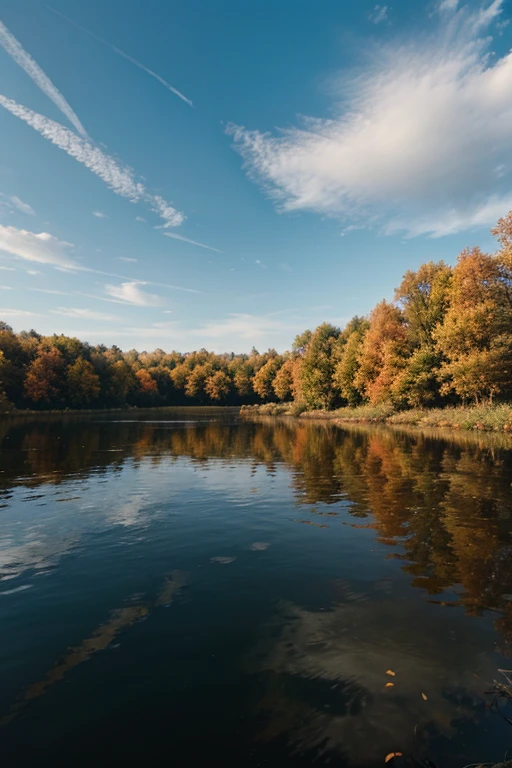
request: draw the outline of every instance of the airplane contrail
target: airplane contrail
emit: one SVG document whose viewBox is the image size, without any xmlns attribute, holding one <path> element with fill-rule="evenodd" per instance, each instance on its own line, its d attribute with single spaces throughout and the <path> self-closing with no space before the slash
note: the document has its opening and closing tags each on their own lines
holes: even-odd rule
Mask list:
<svg viewBox="0 0 512 768">
<path fill-rule="evenodd" d="M 48 96 L 82 136 L 86 138 L 87 134 L 79 119 L 64 97 L 36 62 L 12 34 L 4 24 L 0 20 L 0 43 L 6 51 L 14 60 L 29 76 L 42 91 Z"/>
<path fill-rule="evenodd" d="M 103 38 L 102 38 L 61 12 L 48 5 L 46 7 L 53 12 L 91 37 L 98 42 L 114 51 L 114 52 L 154 78 L 166 88 L 191 107 L 194 107 L 193 102 L 159 75 L 134 58 Z"/>
</svg>

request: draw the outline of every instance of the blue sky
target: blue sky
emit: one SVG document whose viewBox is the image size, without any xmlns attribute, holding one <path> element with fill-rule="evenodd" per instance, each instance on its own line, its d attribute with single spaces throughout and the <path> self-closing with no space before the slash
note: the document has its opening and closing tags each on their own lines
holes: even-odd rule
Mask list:
<svg viewBox="0 0 512 768">
<path fill-rule="evenodd" d="M 50 0 L 53 11 L 40 0 L 1 0 L 0 11 L 0 316 L 18 330 L 34 327 L 42 333 L 64 332 L 88 341 L 125 348 L 233 351 L 289 347 L 296 333 L 327 320 L 342 325 L 355 314 L 366 314 L 381 297 L 391 299 L 404 271 L 430 259 L 454 262 L 463 246 L 475 244 L 494 249 L 489 227 L 512 207 L 510 176 L 512 156 L 512 5 L 511 0 L 396 2 L 391 5 L 333 0 L 261 0 L 257 3 L 237 0 Z"/>
</svg>

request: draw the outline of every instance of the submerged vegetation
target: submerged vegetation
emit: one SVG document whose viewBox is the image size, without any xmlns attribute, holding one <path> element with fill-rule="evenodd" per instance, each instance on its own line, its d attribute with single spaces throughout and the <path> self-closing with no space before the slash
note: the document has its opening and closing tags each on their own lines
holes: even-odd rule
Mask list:
<svg viewBox="0 0 512 768">
<path fill-rule="evenodd" d="M 117 347 L 93 346 L 63 335 L 42 336 L 33 330 L 16 335 L 6 323 L 0 323 L 0 409 L 6 411 L 16 408 L 48 409 L 199 404 L 243 405 L 284 403 L 295 415 L 305 411 L 330 411 L 342 408 L 338 418 L 491 429 L 512 429 L 511 408 L 501 404 L 512 400 L 512 212 L 493 229 L 500 247 L 492 256 L 476 248 L 463 250 L 453 268 L 443 262 L 422 264 L 416 272 L 408 271 L 397 289 L 394 302 L 381 301 L 366 318 L 354 317 L 343 330 L 327 322 L 296 337 L 291 351 L 279 355 L 273 348 L 262 354 L 255 349 L 249 354 L 214 354 L 203 349 L 191 353 L 122 351 Z"/>
</svg>

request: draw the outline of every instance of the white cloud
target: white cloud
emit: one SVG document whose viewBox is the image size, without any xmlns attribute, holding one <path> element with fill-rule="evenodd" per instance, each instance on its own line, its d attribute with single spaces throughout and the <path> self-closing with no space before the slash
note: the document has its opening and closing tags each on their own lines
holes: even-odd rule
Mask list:
<svg viewBox="0 0 512 768">
<path fill-rule="evenodd" d="M 54 103 L 58 108 L 68 119 L 75 128 L 83 137 L 87 136 L 86 132 L 77 116 L 63 96 L 39 66 L 35 60 L 27 53 L 16 39 L 9 31 L 5 25 L 0 20 L 0 43 L 6 51 L 14 60 L 29 76 L 35 83 Z"/>
<path fill-rule="evenodd" d="M 135 219 L 138 222 L 145 222 L 146 220 L 146 219 L 140 216 L 136 216 Z"/>
<path fill-rule="evenodd" d="M 108 216 L 102 212 L 100 211 L 93 211 L 92 214 L 95 217 L 100 219 L 104 219 L 108 218 Z"/>
<path fill-rule="evenodd" d="M 0 290 L 12 290 L 12 287 L 3 285 L 0 285 Z"/>
<path fill-rule="evenodd" d="M 138 260 L 136 258 L 126 257 L 118 257 L 118 260 L 129 263 L 136 263 Z"/>
<path fill-rule="evenodd" d="M 159 75 L 147 67 L 143 64 L 104 39 L 98 36 L 89 30 L 58 11 L 48 6 L 54 13 L 60 16 L 70 23 L 77 27 L 97 41 L 108 47 L 117 54 L 125 59 L 155 79 L 171 92 L 190 106 L 193 107 L 193 102 Z"/>
<path fill-rule="evenodd" d="M 164 226 L 179 226 L 185 219 L 185 215 L 174 208 L 161 197 L 150 194 L 141 182 L 137 181 L 132 170 L 126 166 L 121 166 L 118 162 L 87 140 L 78 136 L 60 124 L 23 106 L 12 100 L 0 95 L 0 104 L 12 114 L 25 122 L 44 137 L 64 151 L 104 181 L 107 186 L 115 193 L 133 202 L 145 201 L 164 221 Z"/>
<path fill-rule="evenodd" d="M 370 12 L 369 19 L 376 25 L 381 23 L 387 20 L 388 18 L 389 7 L 385 5 L 384 6 L 376 5 L 371 13 Z"/>
<path fill-rule="evenodd" d="M 41 273 L 40 271 L 36 270 L 25 270 L 27 274 L 31 275 L 32 276 L 40 275 Z"/>
<path fill-rule="evenodd" d="M 432 37 L 383 48 L 373 67 L 345 76 L 339 87 L 345 101 L 335 107 L 333 119 L 305 119 L 302 125 L 273 135 L 234 126 L 229 128 L 250 176 L 258 180 L 282 211 L 308 210 L 341 219 L 355 225 L 382 226 L 388 232 L 404 231 L 410 235 L 427 234 L 438 236 L 476 226 L 489 226 L 511 207 L 510 185 L 512 165 L 512 52 L 499 58 L 488 56 L 489 39 L 486 35 L 489 24 L 499 17 L 504 0 L 497 0 L 473 14 L 466 7 L 441 20 L 441 29 Z"/>
<path fill-rule="evenodd" d="M 3 266 L 0 266 L 0 270 L 9 271 L 16 271 L 15 269 L 11 267 L 5 266 L 1 265 Z"/>
<path fill-rule="evenodd" d="M 184 220 L 184 215 L 178 211 L 170 204 L 165 201 L 161 196 L 157 195 L 152 198 L 153 205 L 152 210 L 158 214 L 165 222 L 163 228 L 180 226 Z"/>
<path fill-rule="evenodd" d="M 456 10 L 459 4 L 459 0 L 442 0 L 439 4 L 439 12 L 451 12 Z"/>
<path fill-rule="evenodd" d="M 6 308 L 0 308 L 0 320 L 5 318 L 18 317 L 23 317 L 36 316 L 36 313 L 28 311 L 16 309 Z"/>
<path fill-rule="evenodd" d="M 275 315 L 256 315 L 241 313 L 231 313 L 227 318 L 217 321 L 208 322 L 197 328 L 188 332 L 192 335 L 210 339 L 226 337 L 242 339 L 248 342 L 259 343 L 280 332 L 294 329 L 296 324 L 276 319 Z"/>
<path fill-rule="evenodd" d="M 72 245 L 44 232 L 37 234 L 10 226 L 0 226 L 0 250 L 22 259 L 29 261 L 61 267 L 72 268 L 77 268 L 76 263 L 69 257 L 68 252 Z"/>
<path fill-rule="evenodd" d="M 163 234 L 168 237 L 197 246 L 219 253 L 224 253 L 218 249 L 212 247 L 204 244 L 185 237 L 176 233 L 164 232 Z"/>
<path fill-rule="evenodd" d="M 33 288 L 29 288 L 29 290 L 48 294 L 59 295 L 64 295 L 62 296 L 68 295 L 63 291 L 49 289 Z"/>
<path fill-rule="evenodd" d="M 10 200 L 15 207 L 21 212 L 25 214 L 34 216 L 35 212 L 31 206 L 23 201 L 17 196 L 10 196 Z"/>
<path fill-rule="evenodd" d="M 115 316 L 93 311 L 88 309 L 72 308 L 59 307 L 53 310 L 50 310 L 51 313 L 73 318 L 87 319 L 105 321 L 114 321 L 118 319 Z"/>
<path fill-rule="evenodd" d="M 125 282 L 118 286 L 108 285 L 104 287 L 107 295 L 118 301 L 138 306 L 156 306 L 160 305 L 164 302 L 160 296 L 143 291 L 138 287 L 147 283 L 138 281 L 133 281 L 129 282 Z"/>
</svg>

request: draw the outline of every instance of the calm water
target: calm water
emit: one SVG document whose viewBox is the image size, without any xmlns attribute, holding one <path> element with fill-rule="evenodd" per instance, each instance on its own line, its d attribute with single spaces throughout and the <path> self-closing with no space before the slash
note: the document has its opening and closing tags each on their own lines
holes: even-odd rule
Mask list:
<svg viewBox="0 0 512 768">
<path fill-rule="evenodd" d="M 512 664 L 512 452 L 503 441 L 454 434 L 453 439 L 374 428 L 339 429 L 331 425 L 290 422 L 241 423 L 235 412 L 208 409 L 0 421 L 0 740 L 2 765 L 167 765 L 308 766 L 380 766 L 392 750 L 449 767 L 480 761 L 499 761 L 512 752 L 512 726 L 488 708 L 490 683 Z"/>
</svg>

